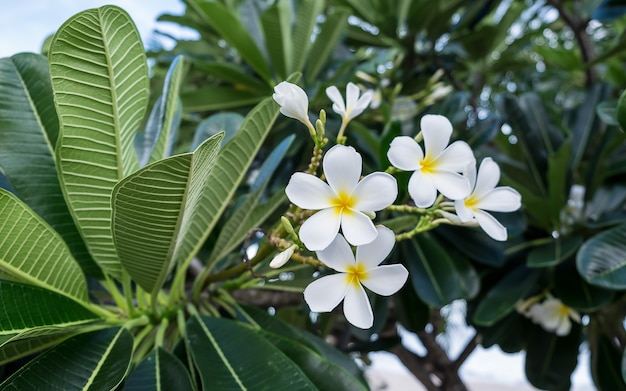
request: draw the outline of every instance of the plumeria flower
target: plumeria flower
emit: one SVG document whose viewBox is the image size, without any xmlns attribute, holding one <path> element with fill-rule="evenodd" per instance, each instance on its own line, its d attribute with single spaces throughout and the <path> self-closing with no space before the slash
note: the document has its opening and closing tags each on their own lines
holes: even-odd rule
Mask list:
<svg viewBox="0 0 626 391">
<path fill-rule="evenodd" d="M 286 264 L 290 259 L 293 255 L 298 246 L 294 244 L 289 247 L 285 250 L 276 255 L 268 265 L 272 268 L 279 268 Z"/>
<path fill-rule="evenodd" d="M 359 96 L 360 92 L 359 88 L 356 84 L 349 82 L 346 88 L 346 99 L 345 104 L 341 94 L 336 86 L 331 86 L 326 89 L 326 94 L 333 103 L 332 109 L 338 114 L 342 116 L 342 122 L 346 123 L 362 113 L 369 105 L 373 97 L 373 91 L 369 90 Z"/>
<path fill-rule="evenodd" d="M 548 298 L 540 303 L 536 303 L 530 307 L 527 313 L 530 319 L 541 326 L 547 331 L 554 332 L 559 336 L 564 336 L 569 334 L 572 325 L 570 319 L 580 323 L 581 321 L 580 313 L 565 305 L 558 298 Z"/>
<path fill-rule="evenodd" d="M 476 162 L 469 144 L 462 141 L 457 141 L 448 145 L 452 132 L 452 125 L 448 119 L 439 115 L 424 115 L 420 122 L 425 148 L 425 153 L 413 138 L 404 136 L 396 137 L 392 142 L 387 155 L 392 165 L 402 170 L 414 172 L 409 180 L 408 189 L 410 196 L 418 207 L 429 207 L 435 202 L 438 191 L 450 199 L 454 200 L 466 197 L 471 191 L 469 180 L 460 174 L 468 165 Z"/>
<path fill-rule="evenodd" d="M 372 243 L 356 247 L 356 258 L 351 248 L 342 235 L 339 233 L 327 249 L 317 252 L 317 257 L 329 267 L 339 272 L 319 278 L 307 286 L 304 292 L 304 297 L 311 310 L 315 312 L 331 312 L 342 300 L 344 314 L 347 320 L 355 326 L 364 329 L 370 328 L 373 324 L 373 312 L 367 294 L 363 288 L 364 286 L 375 293 L 384 296 L 388 296 L 397 292 L 407 280 L 408 272 L 404 266 L 398 264 L 378 266 L 392 250 L 395 243 L 395 235 L 391 230 L 383 226 L 377 226 L 378 235 Z"/>
<path fill-rule="evenodd" d="M 311 174 L 301 173 L 293 174 L 285 190 L 290 201 L 301 209 L 320 210 L 305 221 L 299 231 L 300 239 L 310 251 L 323 250 L 332 242 L 341 227 L 343 234 L 350 244 L 357 246 L 372 242 L 376 237 L 377 231 L 369 216 L 393 203 L 397 196 L 397 184 L 395 178 L 387 173 L 377 172 L 368 175 L 359 181 L 362 168 L 362 157 L 354 148 L 336 144 L 326 154 L 323 160 L 323 168 L 328 184 Z"/>
<path fill-rule="evenodd" d="M 284 115 L 291 118 L 297 119 L 307 127 L 309 131 L 315 133 L 315 129 L 310 121 L 308 113 L 308 97 L 303 89 L 296 85 L 285 81 L 283 81 L 274 87 L 275 92 L 272 96 L 275 101 L 280 105 L 280 112 Z"/>
<path fill-rule="evenodd" d="M 463 199 L 455 201 L 455 206 L 456 212 L 462 222 L 468 222 L 475 219 L 483 230 L 492 238 L 499 241 L 503 241 L 507 239 L 507 229 L 501 224 L 490 214 L 485 211 L 504 212 L 511 212 L 521 208 L 521 195 L 515 190 L 507 186 L 497 187 L 496 186 L 500 178 L 500 170 L 497 164 L 490 158 L 486 158 L 482 161 L 477 175 L 475 165 L 469 165 L 465 173 L 473 190 L 471 194 Z"/>
</svg>

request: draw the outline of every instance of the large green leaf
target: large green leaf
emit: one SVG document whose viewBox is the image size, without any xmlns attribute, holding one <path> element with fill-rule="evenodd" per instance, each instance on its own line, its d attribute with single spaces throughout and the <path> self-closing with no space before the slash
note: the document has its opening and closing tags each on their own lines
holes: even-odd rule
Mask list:
<svg viewBox="0 0 626 391">
<path fill-rule="evenodd" d="M 220 133 L 205 142 L 193 153 L 184 154 L 161 160 L 147 166 L 119 182 L 113 190 L 113 235 L 116 249 L 122 264 L 134 280 L 147 291 L 154 292 L 159 290 L 168 273 L 178 260 L 183 262 L 192 255 L 190 251 L 199 248 L 206 232 L 207 216 L 205 204 L 214 183 L 209 180 L 209 175 L 216 161 L 222 137 Z"/>
<path fill-rule="evenodd" d="M 293 71 L 301 72 L 305 64 L 311 45 L 311 39 L 317 19 L 323 10 L 325 4 L 325 0 L 302 0 L 298 4 L 295 22 L 293 28 L 293 60 L 292 67 Z"/>
<path fill-rule="evenodd" d="M 271 80 L 268 66 L 262 54 L 252 38 L 238 17 L 230 11 L 220 2 L 213 2 L 194 0 L 190 3 L 199 10 L 202 15 L 227 43 L 237 50 L 240 56 L 247 61 L 250 66 L 264 79 L 269 82 Z"/>
<path fill-rule="evenodd" d="M 100 318 L 75 301 L 67 297 L 48 290 L 30 285 L 10 281 L 0 280 L 0 322 L 0 346 L 21 337 L 30 337 L 45 334 L 51 334 L 82 325 L 94 322 Z"/>
<path fill-rule="evenodd" d="M 622 391 L 626 390 L 626 383 L 623 377 L 622 351 L 616 347 L 611 338 L 603 334 L 598 334 L 590 338 L 590 344 L 589 349 L 591 353 L 590 357 L 591 375 L 598 390 Z"/>
<path fill-rule="evenodd" d="M 527 260 L 527 267 L 545 267 L 554 266 L 574 255 L 582 243 L 581 237 L 574 235 L 575 236 L 560 237 L 555 239 L 549 243 L 535 247 L 529 252 Z"/>
<path fill-rule="evenodd" d="M 616 295 L 615 291 L 591 285 L 584 280 L 577 271 L 574 262 L 565 262 L 556 269 L 556 275 L 559 277 L 554 279 L 554 293 L 565 305 L 579 311 L 588 313 L 596 311 L 608 305 Z"/>
<path fill-rule="evenodd" d="M 133 347 L 133 336 L 124 328 L 112 328 L 83 334 L 71 338 L 34 359 L 11 376 L 0 385 L 0 390 L 46 390 L 81 391 L 91 390 L 95 391 L 115 389 L 122 381 L 130 365 Z"/>
<path fill-rule="evenodd" d="M 528 292 L 533 288 L 534 283 L 538 276 L 538 272 L 527 268 L 522 265 L 509 273 L 491 288 L 487 293 L 483 299 L 479 302 L 472 319 L 474 323 L 483 326 L 491 326 L 497 322 L 509 313 L 514 310 L 516 304 L 527 296 Z"/>
<path fill-rule="evenodd" d="M 13 188 L 18 196 L 61 235 L 76 258 L 87 273 L 97 275 L 100 269 L 91 259 L 67 208 L 59 183 L 54 160 L 54 148 L 59 130 L 58 118 L 54 106 L 48 63 L 44 57 L 30 53 L 22 53 L 8 58 L 0 59 L 0 170 L 10 181 Z"/>
<path fill-rule="evenodd" d="M 165 77 L 164 85 L 162 94 L 156 102 L 147 125 L 144 137 L 144 147 L 140 164 L 143 165 L 171 156 L 173 147 L 174 137 L 177 133 L 181 118 L 182 106 L 179 96 L 179 92 L 183 77 L 184 63 L 182 56 L 177 56 L 171 64 L 169 69 Z"/>
<path fill-rule="evenodd" d="M 466 261 L 457 257 L 451 257 L 431 235 L 423 234 L 411 240 L 407 240 L 402 243 L 403 255 L 408 265 L 413 286 L 419 297 L 431 306 L 442 307 L 456 299 L 470 297 L 477 292 L 474 283 L 478 278 L 475 272 Z"/>
<path fill-rule="evenodd" d="M 86 280 L 80 267 L 73 258 L 68 248 L 59 235 L 36 214 L 13 195 L 4 189 L 0 189 L 0 255 L 0 274 L 16 280 L 28 283 L 82 301 L 88 301 L 88 296 Z"/>
<path fill-rule="evenodd" d="M 125 381 L 123 391 L 192 391 L 194 388 L 189 373 L 180 360 L 173 355 L 162 348 L 158 348 L 147 355 L 142 361 Z"/>
<path fill-rule="evenodd" d="M 588 282 L 593 285 L 616 290 L 626 289 L 626 225 L 622 225 L 603 232 L 593 237 L 584 243 L 578 252 L 576 261 L 578 270 L 582 277 Z"/>
<path fill-rule="evenodd" d="M 308 59 L 306 67 L 306 72 L 305 76 L 307 84 L 313 83 L 321 70 L 326 63 L 345 31 L 348 25 L 347 21 L 350 14 L 348 9 L 339 7 L 335 7 L 333 11 L 327 18 L 321 27 L 320 33 L 315 40 L 311 48 L 310 52 L 314 54 Z"/>
<path fill-rule="evenodd" d="M 192 90 L 181 93 L 181 97 L 185 111 L 189 112 L 221 110 L 256 104 L 264 99 L 268 93 L 262 93 L 252 92 L 245 90 L 236 90 L 230 87 L 214 86 L 207 86 L 200 89 Z"/>
<path fill-rule="evenodd" d="M 77 225 L 93 258 L 105 272 L 119 278 L 122 270 L 113 246 L 111 231 L 111 190 L 119 180 L 137 169 L 138 163 L 133 144 L 135 134 L 143 119 L 148 99 L 148 76 L 145 53 L 136 27 L 126 12 L 115 6 L 106 6 L 79 13 L 64 23 L 53 38 L 49 54 L 50 70 L 57 111 L 61 127 L 56 150 L 59 176 L 64 194 Z"/>
<path fill-rule="evenodd" d="M 265 10 L 261 16 L 261 23 L 266 44 L 266 48 L 279 80 L 285 80 L 293 71 L 293 47 L 291 25 L 292 21 L 291 4 L 288 0 L 279 0 Z"/>
<path fill-rule="evenodd" d="M 223 391 L 236 390 L 260 390 L 269 389 L 277 391 L 284 390 L 317 390 L 315 386 L 306 376 L 299 367 L 277 348 L 256 332 L 234 321 L 219 318 L 194 316 L 189 320 L 187 328 L 192 354 L 195 364 L 198 369 L 204 390 L 218 389 Z"/>
<path fill-rule="evenodd" d="M 573 323 L 570 333 L 564 337 L 560 337 L 553 333 L 544 331 L 541 327 L 537 326 L 532 327 L 528 339 L 526 350 L 525 370 L 527 378 L 532 385 L 540 389 L 553 390 L 565 390 L 570 388 L 570 377 L 577 364 L 578 353 L 581 336 L 581 328 L 577 323 Z"/>
<path fill-rule="evenodd" d="M 76 334 L 76 331 L 64 331 L 56 333 L 43 335 L 14 340 L 14 341 L 7 343 L 0 347 L 0 366 L 20 358 L 26 357 L 56 345 Z"/>
</svg>

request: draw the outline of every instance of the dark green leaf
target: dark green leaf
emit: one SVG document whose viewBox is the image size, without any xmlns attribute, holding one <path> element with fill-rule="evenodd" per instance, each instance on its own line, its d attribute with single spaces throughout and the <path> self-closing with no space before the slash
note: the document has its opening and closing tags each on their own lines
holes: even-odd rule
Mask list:
<svg viewBox="0 0 626 391">
<path fill-rule="evenodd" d="M 321 27 L 320 33 L 317 37 L 311 48 L 312 55 L 307 62 L 306 69 L 306 81 L 309 85 L 314 81 L 321 70 L 326 63 L 348 25 L 347 22 L 349 14 L 348 10 L 344 8 L 335 7 L 333 11 L 327 18 Z"/>
<path fill-rule="evenodd" d="M 194 316 L 189 321 L 187 327 L 188 337 L 194 361 L 199 372 L 204 390 L 256 390 L 269 389 L 278 391 L 283 390 L 289 391 L 296 390 L 317 390 L 298 366 L 283 353 L 257 333 L 237 322 L 220 318 Z"/>
<path fill-rule="evenodd" d="M 623 359 L 622 352 L 612 343 L 611 339 L 607 338 L 603 333 L 599 335 L 595 335 L 593 339 L 590 338 L 591 364 L 591 375 L 598 390 L 622 391 L 626 390 L 626 386 L 623 373 Z"/>
<path fill-rule="evenodd" d="M 622 131 L 622 132 L 626 131 L 626 91 L 624 91 L 621 95 L 618 101 L 616 115 L 619 126 Z"/>
<path fill-rule="evenodd" d="M 125 381 L 123 391 L 191 391 L 195 389 L 193 385 L 188 371 L 178 358 L 173 355 L 162 348 L 157 348 L 144 358 Z"/>
<path fill-rule="evenodd" d="M 268 94 L 255 93 L 248 91 L 242 91 L 233 89 L 229 87 L 213 86 L 208 86 L 200 89 L 186 91 L 181 94 L 184 110 L 187 112 L 223 110 L 245 106 L 249 106 L 261 102 Z"/>
<path fill-rule="evenodd" d="M 615 290 L 626 289 L 626 224 L 624 224 L 596 235 L 584 243 L 578 252 L 576 261 L 578 270 L 582 277 L 588 282 L 593 285 Z"/>
<path fill-rule="evenodd" d="M 278 0 L 268 7 L 263 13 L 261 17 L 261 21 L 263 29 L 263 35 L 265 39 L 267 52 L 279 79 L 284 80 L 287 76 L 293 72 L 293 49 L 291 25 L 292 19 L 291 8 L 292 4 L 286 0 Z"/>
<path fill-rule="evenodd" d="M 609 304 L 615 296 L 615 292 L 610 290 L 591 285 L 584 281 L 577 271 L 573 262 L 569 261 L 560 265 L 556 270 L 556 274 L 557 278 L 554 279 L 554 293 L 565 305 L 581 312 L 593 312 Z"/>
<path fill-rule="evenodd" d="M 527 267 L 545 267 L 554 266 L 574 255 L 582 243 L 582 238 L 576 235 L 572 236 L 560 237 L 546 244 L 535 247 L 529 252 L 527 260 Z"/>
<path fill-rule="evenodd" d="M 111 328 L 103 330 L 82 334 L 72 338 L 64 342 L 34 359 L 15 373 L 0 385 L 0 391 L 43 390 L 84 391 L 89 390 L 98 391 L 115 389 L 122 381 L 130 365 L 133 346 L 133 337 L 125 328 Z"/>
</svg>

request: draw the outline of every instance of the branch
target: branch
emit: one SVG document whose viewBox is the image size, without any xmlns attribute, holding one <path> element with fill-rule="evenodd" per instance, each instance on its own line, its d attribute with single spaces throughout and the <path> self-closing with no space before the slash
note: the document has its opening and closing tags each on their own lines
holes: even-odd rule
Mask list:
<svg viewBox="0 0 626 391">
<path fill-rule="evenodd" d="M 388 350 L 392 353 L 396 355 L 407 369 L 423 384 L 427 391 L 440 391 L 439 387 L 433 383 L 431 376 L 433 370 L 432 365 L 428 361 L 406 349 L 401 343 Z"/>
</svg>

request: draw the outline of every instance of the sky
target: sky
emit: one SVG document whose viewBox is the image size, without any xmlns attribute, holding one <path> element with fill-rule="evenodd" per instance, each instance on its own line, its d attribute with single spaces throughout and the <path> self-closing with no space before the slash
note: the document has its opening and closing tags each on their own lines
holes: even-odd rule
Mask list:
<svg viewBox="0 0 626 391">
<path fill-rule="evenodd" d="M 182 14 L 185 6 L 179 0 L 17 0 L 3 3 L 3 10 L 0 14 L 0 58 L 8 57 L 20 52 L 39 52 L 46 37 L 53 33 L 69 18 L 80 11 L 109 4 L 115 4 L 126 10 L 135 22 L 145 45 L 155 37 L 153 33 L 155 29 L 173 34 L 178 37 L 188 37 L 192 32 L 179 30 L 174 24 L 156 21 L 158 15 L 165 13 Z M 461 377 L 470 382 L 485 382 L 501 384 L 504 389 L 511 389 L 516 386 L 521 386 L 525 389 L 531 389 L 524 377 L 524 357 L 520 355 L 512 355 L 504 354 L 496 347 L 485 350 L 479 347 L 461 368 Z M 592 390 L 588 367 L 588 354 L 582 353 L 581 358 L 582 363 L 573 376 L 574 390 Z M 407 371 L 396 360 L 388 355 L 375 355 L 374 368 L 389 371 Z M 457 337 L 459 347 L 471 331 L 466 326 L 461 333 L 466 335 Z M 408 345 L 419 351 L 418 343 L 407 340 Z"/>
<path fill-rule="evenodd" d="M 165 13 L 182 14 L 184 6 L 181 0 L 31 0 L 17 0 L 3 3 L 3 10 L 0 14 L 0 58 L 10 56 L 20 52 L 31 52 L 40 53 L 41 46 L 47 36 L 52 34 L 68 19 L 75 14 L 86 9 L 95 8 L 110 4 L 117 5 L 127 11 L 137 26 L 145 45 L 153 36 L 152 32 L 157 28 L 163 31 L 185 34 L 185 32 L 179 32 L 172 23 L 156 22 L 158 15 Z"/>
</svg>

